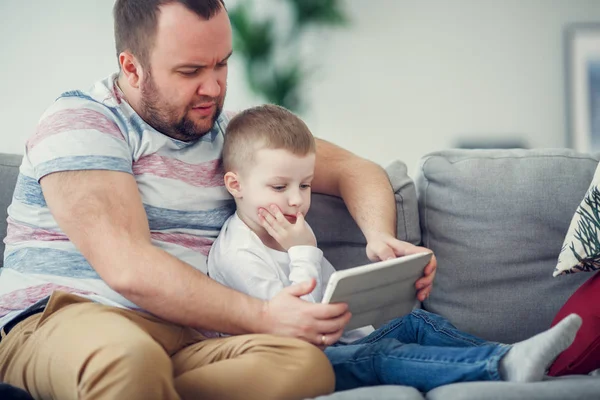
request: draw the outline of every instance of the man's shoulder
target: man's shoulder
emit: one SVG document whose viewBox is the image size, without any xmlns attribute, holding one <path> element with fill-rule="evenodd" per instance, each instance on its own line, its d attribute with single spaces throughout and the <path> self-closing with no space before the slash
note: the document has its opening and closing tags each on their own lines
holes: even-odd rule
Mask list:
<svg viewBox="0 0 600 400">
<path fill-rule="evenodd" d="M 71 115 L 79 113 L 84 115 L 77 116 L 79 120 L 84 122 L 105 119 L 116 121 L 118 118 L 118 109 L 122 106 L 123 102 L 120 94 L 115 85 L 115 75 L 112 75 L 102 80 L 97 82 L 88 90 L 71 90 L 61 93 L 55 100 L 46 110 L 42 116 L 40 122 L 52 116 L 56 117 L 56 113 L 67 115 Z"/>
</svg>

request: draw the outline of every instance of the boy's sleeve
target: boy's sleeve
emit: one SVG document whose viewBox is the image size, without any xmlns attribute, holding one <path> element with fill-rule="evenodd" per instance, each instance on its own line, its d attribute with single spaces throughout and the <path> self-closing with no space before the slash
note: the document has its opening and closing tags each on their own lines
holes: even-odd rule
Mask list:
<svg viewBox="0 0 600 400">
<path fill-rule="evenodd" d="M 301 297 L 305 300 L 312 302 L 319 302 L 322 298 L 322 289 L 323 282 L 321 278 L 321 262 L 323 259 L 323 252 L 315 246 L 293 246 L 287 251 L 290 258 L 290 270 L 289 281 L 293 284 L 303 282 L 314 278 L 317 283 L 314 291 L 307 295 Z"/>
<path fill-rule="evenodd" d="M 35 134 L 26 142 L 26 154 L 32 169 L 32 177 L 39 181 L 43 177 L 54 172 L 82 170 L 111 170 L 132 173 L 132 152 L 129 146 L 127 136 L 117 122 L 113 114 L 106 106 L 88 99 L 70 97 L 58 99 L 43 115 L 38 125 Z"/>
</svg>

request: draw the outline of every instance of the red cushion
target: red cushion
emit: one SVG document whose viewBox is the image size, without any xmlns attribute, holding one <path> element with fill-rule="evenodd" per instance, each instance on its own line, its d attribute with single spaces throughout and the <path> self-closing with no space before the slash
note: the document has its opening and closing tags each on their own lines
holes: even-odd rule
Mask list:
<svg viewBox="0 0 600 400">
<path fill-rule="evenodd" d="M 582 285 L 567 301 L 558 313 L 552 323 L 552 327 L 569 314 L 575 313 L 581 316 L 583 324 L 576 336 L 574 343 L 555 360 L 550 369 L 549 375 L 556 376 L 575 374 L 587 374 L 592 371 L 600 368 L 600 271 Z"/>
</svg>

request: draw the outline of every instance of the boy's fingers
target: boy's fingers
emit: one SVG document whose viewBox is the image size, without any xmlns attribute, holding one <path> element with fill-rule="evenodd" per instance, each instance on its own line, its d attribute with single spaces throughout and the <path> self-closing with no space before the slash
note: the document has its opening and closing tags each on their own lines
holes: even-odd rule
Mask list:
<svg viewBox="0 0 600 400">
<path fill-rule="evenodd" d="M 277 221 L 278 222 L 284 226 L 290 225 L 289 224 L 289 222 L 284 216 L 280 209 L 275 205 L 271 205 L 270 207 L 270 211 Z"/>
<path fill-rule="evenodd" d="M 275 238 L 276 238 L 277 234 L 277 233 L 273 228 L 269 221 L 261 215 L 259 215 L 259 222 L 261 222 L 261 224 L 265 229 L 269 235 Z"/>
<path fill-rule="evenodd" d="M 264 219 L 271 225 L 273 229 L 276 229 L 280 231 L 284 230 L 280 221 L 273 216 L 268 210 L 264 210 L 261 214 Z M 287 222 L 287 220 L 283 219 Z"/>
<path fill-rule="evenodd" d="M 263 218 L 270 223 L 271 223 L 276 219 L 274 219 L 273 215 L 270 214 L 268 210 L 262 209 L 261 208 L 259 215 Z"/>
<path fill-rule="evenodd" d="M 286 231 L 285 230 L 281 225 L 280 221 L 279 221 L 271 214 L 267 211 L 264 211 L 262 214 L 263 218 L 267 221 L 272 229 L 276 231 L 280 234 L 281 234 Z"/>
</svg>

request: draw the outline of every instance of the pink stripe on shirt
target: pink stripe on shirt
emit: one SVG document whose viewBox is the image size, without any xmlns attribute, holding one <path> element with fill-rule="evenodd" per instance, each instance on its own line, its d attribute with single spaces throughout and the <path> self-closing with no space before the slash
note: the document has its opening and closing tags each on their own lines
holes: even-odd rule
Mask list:
<svg viewBox="0 0 600 400">
<path fill-rule="evenodd" d="M 161 156 L 155 153 L 141 158 L 133 164 L 133 169 L 134 175 L 149 174 L 157 176 L 181 181 L 193 186 L 200 187 L 215 187 L 224 186 L 224 175 L 218 159 L 198 164 L 191 164 L 178 160 Z"/>
<path fill-rule="evenodd" d="M 38 301 L 50 295 L 55 291 L 61 291 L 70 293 L 85 294 L 92 294 L 92 292 L 72 288 L 52 283 L 47 283 L 13 291 L 0 296 L 0 317 L 5 315 L 12 311 L 23 310 L 34 304 Z"/>
<path fill-rule="evenodd" d="M 125 140 L 118 126 L 105 115 L 99 112 L 92 110 L 83 108 L 81 109 L 68 109 L 59 111 L 43 119 L 38 126 L 36 132 L 27 142 L 27 151 L 33 148 L 43 140 L 50 136 L 67 131 L 88 130 L 95 130 L 109 135 L 121 140 Z"/>
<path fill-rule="evenodd" d="M 194 235 L 181 233 L 173 233 L 151 232 L 151 238 L 158 241 L 179 245 L 207 256 L 214 241 L 215 240 Z"/>
<path fill-rule="evenodd" d="M 26 225 L 20 224 L 11 217 L 7 217 L 7 235 L 5 239 L 5 244 L 14 244 L 20 242 L 35 240 L 40 241 L 69 241 L 68 237 L 64 233 L 36 228 Z"/>
</svg>

